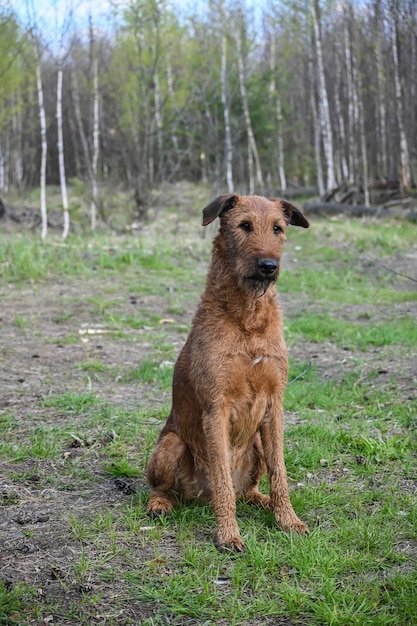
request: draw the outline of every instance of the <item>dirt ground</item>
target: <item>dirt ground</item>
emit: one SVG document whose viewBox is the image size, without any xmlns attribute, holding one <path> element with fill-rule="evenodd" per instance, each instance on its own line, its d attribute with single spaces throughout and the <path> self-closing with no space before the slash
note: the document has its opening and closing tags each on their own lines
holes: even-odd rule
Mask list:
<svg viewBox="0 0 417 626">
<path fill-rule="evenodd" d="M 133 329 L 128 337 L 116 337 L 109 333 L 86 334 L 86 329 L 99 329 L 90 299 L 101 296 L 103 285 L 97 280 L 74 280 L 64 283 L 51 282 L 30 286 L 0 285 L 0 390 L 0 415 L 12 415 L 18 423 L 17 439 L 25 439 L 28 420 L 31 427 L 48 424 L 66 426 L 67 414 L 40 404 L 44 398 L 73 390 L 79 393 L 88 390 L 87 374 L 77 366 L 87 360 L 97 359 L 110 367 L 94 380 L 93 393 L 111 405 L 132 408 L 144 402 L 144 390 L 135 383 L 122 382 L 115 374 L 136 366 L 149 354 L 150 346 Z M 138 623 L 154 614 L 154 608 L 133 600 L 121 607 L 119 601 L 121 590 L 117 583 L 93 578 L 82 585 L 73 581 L 71 565 L 80 548 L 69 528 L 68 515 L 74 509 L 87 517 L 99 508 L 116 508 L 126 503 L 131 486 L 129 481 L 116 481 L 105 474 L 94 454 L 83 460 L 90 479 L 71 484 L 73 477 L 62 473 L 57 460 L 27 460 L 0 464 L 0 497 L 5 505 L 0 507 L 0 577 L 9 586 L 23 581 L 36 589 L 33 605 L 50 606 L 58 599 L 61 606 L 69 606 L 93 591 L 102 595 L 101 611 L 90 615 L 91 624 Z M 296 359 L 314 363 L 323 379 L 336 379 L 360 361 L 365 375 L 369 369 L 378 371 L 375 385 L 390 386 L 393 382 L 401 388 L 405 401 L 416 397 L 417 350 L 375 348 L 363 354 L 330 344 L 318 345 L 304 341 L 291 347 L 290 354 Z M 162 296 L 145 296 L 136 301 L 123 287 L 111 295 L 125 315 L 136 315 L 144 307 L 163 317 L 170 316 Z M 417 316 L 417 302 L 372 308 L 372 322 L 404 314 Z M 301 299 L 285 296 L 280 299 L 286 316 L 291 316 L 307 303 Z M 145 400 L 151 406 L 163 406 L 169 402 L 169 393 L 148 389 Z M 339 314 L 348 320 L 363 319 L 364 307 L 352 305 L 340 309 Z M 417 278 L 417 267 L 404 256 L 389 263 Z M 76 624 L 79 622 L 41 612 L 41 618 L 30 623 Z M 166 341 L 173 342 L 178 352 L 186 336 L 168 326 Z M 132 542 L 129 548 L 133 560 L 146 558 L 147 546 Z M 160 551 L 173 555 L 179 550 L 175 537 L 166 537 Z M 181 318 L 183 324 L 190 323 L 196 299 Z M 61 474 L 59 488 L 48 479 L 56 472 Z M 146 488 L 144 479 L 138 478 L 134 486 Z M 69 440 L 67 453 L 77 454 Z M 64 341 L 69 336 L 75 337 L 73 342 Z M 296 416 L 288 415 L 288 420 L 295 420 Z M 287 265 L 292 262 L 289 254 Z"/>
</svg>

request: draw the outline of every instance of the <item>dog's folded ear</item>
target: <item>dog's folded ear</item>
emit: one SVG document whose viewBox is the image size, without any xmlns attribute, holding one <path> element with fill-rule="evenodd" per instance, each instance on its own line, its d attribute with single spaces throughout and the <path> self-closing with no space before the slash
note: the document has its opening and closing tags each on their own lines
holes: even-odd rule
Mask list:
<svg viewBox="0 0 417 626">
<path fill-rule="evenodd" d="M 309 228 L 309 222 L 300 210 L 288 201 L 276 198 L 270 198 L 270 200 L 279 203 L 281 206 L 285 216 L 288 224 L 299 226 L 305 228 Z"/>
<path fill-rule="evenodd" d="M 222 215 L 230 209 L 235 206 L 239 198 L 238 194 L 233 193 L 219 196 L 203 209 L 203 226 L 210 224 L 215 218 Z"/>
</svg>

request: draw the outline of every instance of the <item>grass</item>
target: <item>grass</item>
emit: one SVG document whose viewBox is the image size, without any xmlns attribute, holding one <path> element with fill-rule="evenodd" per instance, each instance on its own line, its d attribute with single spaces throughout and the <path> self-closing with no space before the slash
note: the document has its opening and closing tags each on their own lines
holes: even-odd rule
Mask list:
<svg viewBox="0 0 417 626">
<path fill-rule="evenodd" d="M 417 495 L 417 402 L 407 367 L 416 361 L 415 286 L 365 261 L 370 257 L 394 265 L 396 256 L 416 244 L 417 227 L 408 223 L 351 221 L 313 223 L 310 231 L 290 230 L 287 245 L 294 262 L 280 276 L 279 289 L 294 311 L 285 317 L 285 332 L 290 348 L 317 347 L 317 352 L 332 348 L 327 366 L 306 356 L 292 357 L 286 397 L 286 462 L 294 508 L 313 530 L 308 538 L 283 533 L 274 523 L 272 514 L 238 502 L 237 517 L 247 549 L 243 555 L 219 554 L 213 545 L 215 523 L 211 506 L 182 505 L 166 520 L 151 521 L 145 513 L 148 489 L 143 473 L 169 408 L 173 364 L 203 287 L 210 242 L 185 237 L 122 237 L 99 235 L 91 239 L 72 236 L 66 245 L 52 236 L 46 244 L 28 235 L 1 236 L 0 259 L 1 277 L 5 304 L 2 323 L 9 321 L 13 339 L 1 354 L 12 360 L 15 350 L 37 333 L 49 358 L 49 371 L 31 394 L 28 379 L 15 391 L 17 401 L 0 408 L 0 454 L 8 488 L 0 498 L 1 509 L 13 519 L 15 509 L 30 501 L 54 511 L 51 517 L 59 521 L 52 547 L 69 546 L 65 558 L 57 552 L 54 578 L 42 584 L 35 577 L 51 568 L 48 551 L 30 554 L 8 550 L 0 582 L 0 624 L 43 623 L 51 614 L 56 622 L 90 625 L 102 615 L 108 624 L 132 623 L 147 626 L 196 624 L 219 625 L 279 624 L 319 626 L 403 625 L 417 623 Z M 71 289 L 61 304 L 51 296 L 51 326 L 47 325 L 48 312 L 19 309 L 21 292 L 45 294 L 59 282 Z M 40 523 L 17 527 L 34 546 L 48 540 Z M 28 568 L 25 585 L 14 575 L 7 579 L 12 564 Z M 101 328 L 106 334 L 79 334 L 79 328 Z M 59 349 L 74 358 L 59 361 Z M 338 353 L 350 356 L 346 364 L 338 360 Z M 31 561 L 40 569 L 32 575 Z M 260 488 L 269 489 L 265 478 Z"/>
<path fill-rule="evenodd" d="M 127 374 L 127 381 L 141 381 L 149 384 L 153 384 L 162 389 L 170 389 L 172 382 L 173 366 L 173 362 L 167 361 L 158 362 L 153 360 L 146 360 L 137 368 L 132 368 Z"/>
<path fill-rule="evenodd" d="M 353 349 L 366 350 L 373 346 L 386 346 L 398 344 L 412 345 L 417 342 L 417 326 L 413 315 L 405 315 L 401 317 L 396 317 L 388 321 L 373 323 L 368 319 L 358 322 L 347 321 L 325 313 L 307 313 L 297 316 L 288 321 L 288 341 L 296 341 L 300 336 L 316 343 L 321 343 L 327 341 Z"/>
<path fill-rule="evenodd" d="M 46 281 L 51 272 L 64 276 L 78 277 L 76 276 L 93 277 L 101 273 L 116 275 L 127 270 L 134 270 L 141 282 L 146 281 L 149 273 L 158 272 L 158 282 L 154 282 L 152 273 L 153 288 L 152 293 L 158 293 L 158 283 L 168 277 L 189 277 L 189 268 L 185 272 L 189 258 L 184 253 L 180 246 L 175 248 L 163 241 L 146 241 L 131 239 L 123 246 L 115 237 L 98 236 L 93 240 L 79 236 L 73 236 L 68 243 L 49 241 L 41 243 L 37 238 L 22 234 L 13 236 L 13 241 L 5 237 L 0 250 L 0 279 L 5 282 Z M 141 293 L 147 292 L 141 285 Z"/>
</svg>

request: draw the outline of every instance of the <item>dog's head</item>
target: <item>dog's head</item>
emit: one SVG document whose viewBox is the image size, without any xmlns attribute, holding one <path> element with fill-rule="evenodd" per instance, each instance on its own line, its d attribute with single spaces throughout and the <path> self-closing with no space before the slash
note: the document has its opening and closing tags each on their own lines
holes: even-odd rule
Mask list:
<svg viewBox="0 0 417 626">
<path fill-rule="evenodd" d="M 218 197 L 203 209 L 203 226 L 210 224 L 216 217 L 220 217 L 221 224 L 219 233 L 214 243 L 214 248 L 226 262 L 229 270 L 236 272 L 236 281 L 240 286 L 249 288 L 261 295 L 278 279 L 283 244 L 287 227 L 291 224 L 308 229 L 309 223 L 301 211 L 289 202 L 281 199 L 256 196 L 241 196 L 237 194 L 226 194 Z"/>
</svg>

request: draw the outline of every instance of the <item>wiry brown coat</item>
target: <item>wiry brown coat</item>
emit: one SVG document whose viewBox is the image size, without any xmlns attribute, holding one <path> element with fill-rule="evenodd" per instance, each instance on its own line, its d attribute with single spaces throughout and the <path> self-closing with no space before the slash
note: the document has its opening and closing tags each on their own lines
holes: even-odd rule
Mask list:
<svg viewBox="0 0 417 626">
<path fill-rule="evenodd" d="M 147 476 L 152 487 L 148 507 L 150 515 L 167 514 L 180 498 L 211 501 L 217 520 L 217 547 L 242 551 L 243 545 L 236 519 L 236 497 L 240 496 L 259 506 L 272 509 L 276 519 L 284 529 L 308 532 L 307 526 L 296 517 L 289 498 L 283 448 L 283 399 L 288 370 L 287 352 L 281 329 L 281 316 L 274 285 L 278 277 L 282 248 L 288 223 L 308 228 L 308 222 L 301 212 L 288 202 L 256 196 L 229 194 L 216 199 L 203 210 L 203 226 L 220 216 L 220 230 L 213 243 L 212 257 L 205 288 L 187 340 L 178 358 L 174 371 L 172 409 L 148 465 Z M 270 480 L 270 497 L 261 494 L 258 489 L 260 479 L 266 470 Z"/>
</svg>

